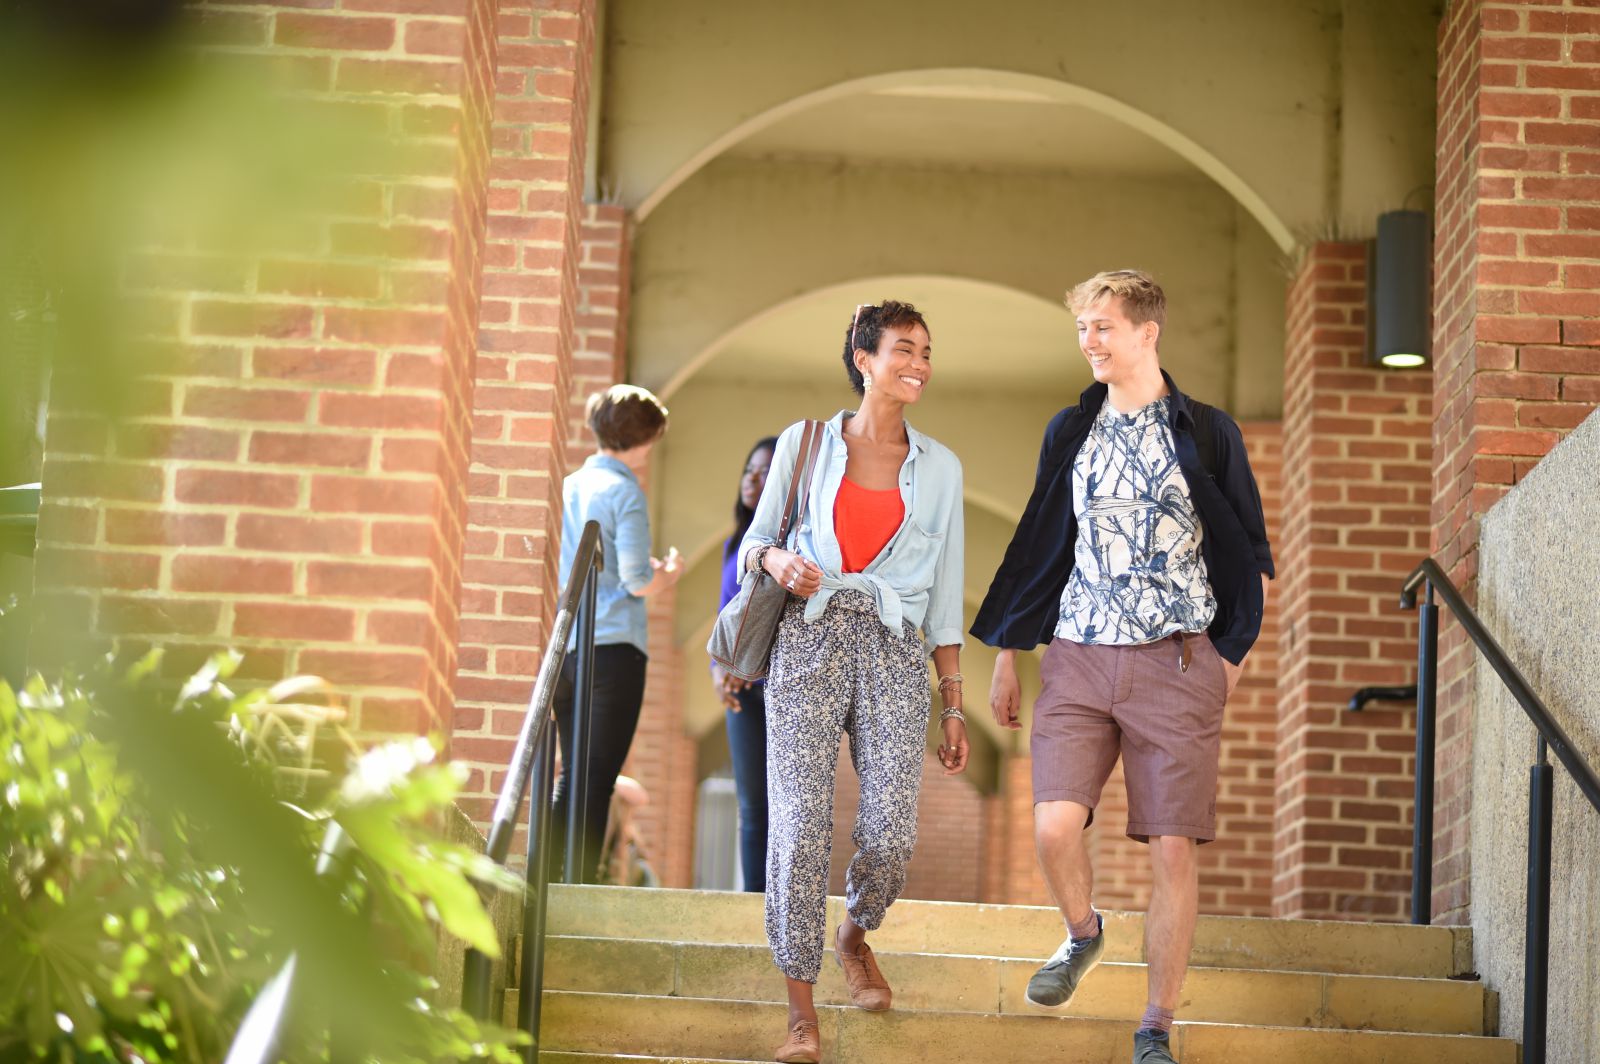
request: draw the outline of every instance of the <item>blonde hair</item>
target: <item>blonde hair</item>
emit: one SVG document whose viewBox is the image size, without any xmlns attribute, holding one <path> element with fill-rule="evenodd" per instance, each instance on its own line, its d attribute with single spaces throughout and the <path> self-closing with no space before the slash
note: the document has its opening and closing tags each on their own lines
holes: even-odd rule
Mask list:
<svg viewBox="0 0 1600 1064">
<path fill-rule="evenodd" d="M 1123 314 L 1136 326 L 1148 321 L 1154 321 L 1159 328 L 1164 328 L 1166 305 L 1164 292 L 1151 275 L 1141 270 L 1117 270 L 1102 272 L 1078 284 L 1067 294 L 1066 303 L 1074 316 L 1110 297 L 1118 298 Z"/>
</svg>

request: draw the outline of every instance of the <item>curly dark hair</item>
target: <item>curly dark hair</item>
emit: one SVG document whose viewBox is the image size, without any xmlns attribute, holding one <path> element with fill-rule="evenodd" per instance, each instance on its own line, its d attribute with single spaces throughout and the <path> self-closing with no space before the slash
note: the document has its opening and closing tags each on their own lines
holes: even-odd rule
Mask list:
<svg viewBox="0 0 1600 1064">
<path fill-rule="evenodd" d="M 853 354 L 855 349 L 862 349 L 875 354 L 885 331 L 892 328 L 907 328 L 917 324 L 932 335 L 923 316 L 912 304 L 887 300 L 880 305 L 862 305 L 857 310 L 850 327 L 846 329 L 843 353 L 843 360 L 852 389 L 859 395 L 866 394 L 863 376 L 855 364 Z"/>
</svg>

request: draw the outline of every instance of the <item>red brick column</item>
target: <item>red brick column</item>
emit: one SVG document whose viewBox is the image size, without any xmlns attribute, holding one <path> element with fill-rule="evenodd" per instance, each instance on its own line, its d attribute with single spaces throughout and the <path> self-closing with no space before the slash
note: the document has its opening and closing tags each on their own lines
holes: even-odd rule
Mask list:
<svg viewBox="0 0 1600 1064">
<path fill-rule="evenodd" d="M 579 268 L 579 304 L 577 312 L 568 436 L 569 459 L 574 466 L 594 450 L 595 442 L 584 418 L 586 397 L 625 379 L 626 332 L 630 275 L 630 233 L 626 209 L 618 205 L 586 204 L 581 229 L 582 256 Z"/>
<path fill-rule="evenodd" d="M 638 819 L 649 847 L 652 865 L 666 887 L 693 886 L 694 831 L 697 800 L 696 777 L 697 742 L 686 731 L 683 712 L 685 669 L 692 673 L 687 682 L 705 682 L 705 655 L 692 653 L 686 663 L 673 637 L 677 591 L 670 590 L 648 598 L 649 638 L 645 696 L 640 721 L 624 772 L 640 781 L 652 799 Z"/>
<path fill-rule="evenodd" d="M 71 597 L 84 630 L 133 643 L 162 642 L 178 670 L 219 645 L 244 649 L 252 677 L 315 672 L 346 688 L 355 725 L 368 730 L 448 730 L 456 632 L 457 565 L 463 533 L 462 481 L 482 238 L 494 13 L 491 0 L 422 3 L 366 0 L 335 13 L 276 9 L 201 14 L 227 30 L 214 47 L 240 68 L 257 56 L 292 71 L 297 87 L 370 132 L 403 131 L 399 167 L 342 185 L 298 231 L 295 253 L 238 261 L 211 258 L 179 239 L 129 265 L 152 341 L 179 352 L 163 371 L 127 385 L 126 417 L 111 429 L 76 398 L 69 369 L 57 379 L 47 449 L 38 575 L 42 604 Z"/>
<path fill-rule="evenodd" d="M 968 902 L 987 900 L 982 863 L 986 843 L 981 833 L 985 826 L 989 801 L 966 778 L 947 776 L 934 753 L 924 752 L 917 813 L 917 840 L 901 897 L 917 899 Z M 860 783 L 850 759 L 848 741 L 841 742 L 836 763 L 836 790 L 829 883 L 830 894 L 845 894 L 847 868 L 855 852 L 853 830 L 860 803 Z M 1031 803 L 1026 818 L 1031 826 Z"/>
<path fill-rule="evenodd" d="M 585 134 L 594 30 L 593 0 L 501 0 L 488 223 L 468 484 L 469 522 L 463 568 L 460 668 L 454 684 L 459 705 L 452 753 L 474 767 L 462 805 L 475 817 L 486 817 L 523 719 L 559 593 L 560 484 L 567 470 L 565 413 L 572 380 L 573 340 L 577 310 Z"/>
<path fill-rule="evenodd" d="M 999 785 L 995 794 L 984 797 L 983 820 L 985 835 L 981 856 L 983 863 L 979 901 L 1005 904 L 1052 904 L 1038 867 L 1034 843 L 1031 758 L 1026 755 L 1004 755 L 999 768 Z"/>
<path fill-rule="evenodd" d="M 1293 917 L 1399 919 L 1407 915 L 1415 714 L 1381 702 L 1356 715 L 1343 707 L 1362 685 L 1410 683 L 1415 677 L 1415 616 L 1395 609 L 1400 582 L 1426 551 L 1431 450 L 1430 380 L 1426 373 L 1369 369 L 1363 364 L 1366 312 L 1364 243 L 1320 243 L 1311 248 L 1291 286 L 1288 305 L 1284 447 L 1284 528 L 1278 559 L 1282 660 L 1277 747 L 1277 837 L 1273 913 Z"/>
<path fill-rule="evenodd" d="M 1577 0 L 1543 4 L 1461 1 L 1448 6 L 1440 30 L 1435 272 L 1434 474 L 1432 551 L 1471 603 L 1475 601 L 1478 519 L 1568 431 L 1600 404 L 1600 210 L 1600 13 Z M 1438 776 L 1433 910 L 1437 919 L 1458 923 L 1468 918 L 1474 650 L 1450 620 L 1441 623 Z"/>
</svg>

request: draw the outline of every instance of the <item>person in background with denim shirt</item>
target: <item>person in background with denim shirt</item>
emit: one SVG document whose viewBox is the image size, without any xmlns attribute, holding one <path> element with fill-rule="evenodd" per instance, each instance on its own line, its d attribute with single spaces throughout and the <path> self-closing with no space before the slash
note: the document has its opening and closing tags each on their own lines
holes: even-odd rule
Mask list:
<svg viewBox="0 0 1600 1064">
<path fill-rule="evenodd" d="M 790 426 L 779 438 L 766 488 L 738 552 L 746 580 L 761 568 L 792 592 L 773 646 L 766 691 L 769 828 L 765 927 L 776 964 L 788 979 L 788 1036 L 774 1059 L 797 1064 L 820 1061 L 820 1044 L 813 993 L 824 951 L 835 772 L 840 734 L 848 735 L 861 793 L 847 882 L 847 915 L 832 941 L 854 1006 L 875 1011 L 890 1008 L 891 991 L 864 940 L 902 890 L 916 839 L 917 809 L 930 708 L 928 661 L 930 647 L 943 703 L 940 759 L 948 775 L 964 770 L 968 754 L 958 662 L 963 636 L 963 495 L 961 463 L 951 451 L 906 424 L 903 408 L 919 401 L 932 376 L 931 341 L 925 320 L 911 305 L 891 301 L 857 308 L 844 344 L 844 365 L 861 405 L 828 421 L 792 552 L 775 543 L 805 423 Z"/>
<path fill-rule="evenodd" d="M 667 427 L 667 410 L 651 392 L 630 385 L 617 385 L 589 397 L 586 416 L 599 444 L 598 452 L 564 480 L 560 578 L 563 588 L 572 580 L 575 555 L 586 522 L 598 521 L 604 568 L 597 574 L 594 685 L 590 703 L 587 787 L 581 820 L 585 836 L 585 867 L 580 870 L 582 883 L 598 882 L 602 847 L 614 783 L 625 761 L 638 724 L 644 691 L 647 660 L 647 625 L 644 598 L 673 586 L 681 573 L 682 561 L 674 548 L 663 561 L 651 556 L 646 496 L 629 466 L 642 464 Z M 573 764 L 573 704 L 576 676 L 574 631 L 553 700 L 563 766 Z M 556 827 L 551 864 L 559 862 L 564 851 L 568 795 L 565 769 L 557 785 L 552 819 Z"/>
<path fill-rule="evenodd" d="M 765 892 L 767 836 L 766 719 L 764 681 L 748 682 L 727 672 L 713 661 L 711 665 L 712 682 L 727 712 L 725 721 L 738 798 L 741 872 L 745 892 Z M 738 547 L 750 527 L 770 469 L 777 439 L 769 436 L 755 443 L 744 465 L 734 511 L 735 531 L 725 543 L 719 612 L 738 594 L 739 585 Z"/>
</svg>

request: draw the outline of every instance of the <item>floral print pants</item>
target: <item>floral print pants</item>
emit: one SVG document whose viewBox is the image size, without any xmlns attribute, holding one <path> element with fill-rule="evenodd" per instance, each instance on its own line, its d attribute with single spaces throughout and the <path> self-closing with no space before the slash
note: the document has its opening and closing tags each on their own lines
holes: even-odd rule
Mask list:
<svg viewBox="0 0 1600 1064">
<path fill-rule="evenodd" d="M 765 924 L 775 963 L 788 977 L 814 983 L 818 979 L 826 935 L 826 898 L 832 842 L 835 773 L 840 734 L 849 735 L 852 762 L 860 780 L 860 804 L 852 836 L 857 850 L 848 868 L 846 902 L 851 919 L 867 930 L 875 930 L 904 885 L 916 838 L 917 806 L 930 708 L 928 667 L 922 642 L 908 623 L 897 636 L 882 623 L 870 595 L 843 590 L 832 596 L 822 617 L 809 625 L 803 619 L 805 602 L 795 599 L 787 607 L 775 640 L 767 686 L 767 739 L 769 814 Z"/>
</svg>

